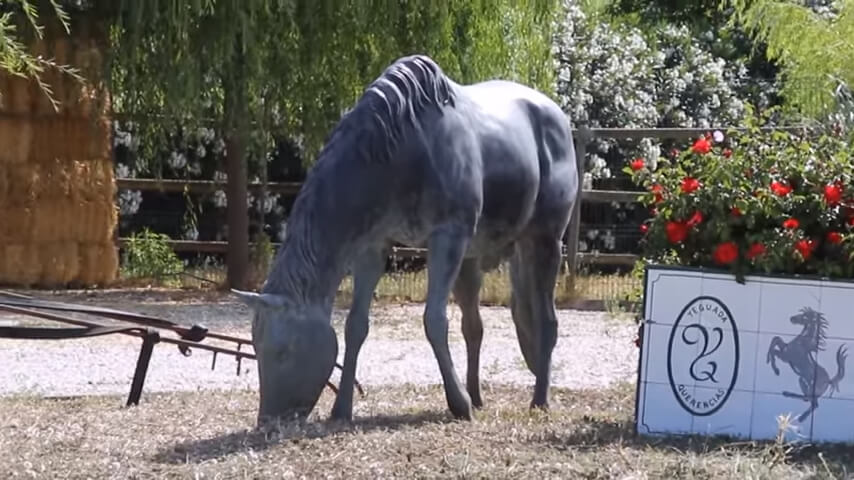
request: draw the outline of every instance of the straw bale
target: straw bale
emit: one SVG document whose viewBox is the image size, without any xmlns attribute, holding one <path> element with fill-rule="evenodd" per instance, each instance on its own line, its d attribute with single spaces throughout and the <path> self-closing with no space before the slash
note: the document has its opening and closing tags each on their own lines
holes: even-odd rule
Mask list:
<svg viewBox="0 0 854 480">
<path fill-rule="evenodd" d="M 9 165 L 6 170 L 7 174 L 8 188 L 5 203 L 12 206 L 19 205 L 30 206 L 35 202 L 39 178 L 39 169 L 32 166 L 33 165 Z"/>
<path fill-rule="evenodd" d="M 32 238 L 39 243 L 65 241 L 71 238 L 69 228 L 77 219 L 74 211 L 70 209 L 70 205 L 62 203 L 59 201 L 47 201 L 38 203 L 33 222 L 33 229 Z"/>
<path fill-rule="evenodd" d="M 79 251 L 77 243 L 71 242 L 53 242 L 40 245 L 39 252 L 42 268 L 42 274 L 39 280 L 39 285 L 45 287 L 59 287 L 68 285 L 71 282 L 79 275 L 80 267 Z"/>
<path fill-rule="evenodd" d="M 28 287 L 37 283 L 41 276 L 42 270 L 37 248 L 33 243 L 16 243 L 3 246 L 3 271 L 0 280 L 4 283 L 13 283 L 16 285 Z"/>
<path fill-rule="evenodd" d="M 73 178 L 74 166 L 58 158 L 53 159 L 37 164 L 40 174 L 40 186 L 38 190 L 38 198 L 39 202 L 60 200 L 66 204 L 72 199 L 74 187 Z"/>
<path fill-rule="evenodd" d="M 81 244 L 79 249 L 80 255 L 80 267 L 77 279 L 83 286 L 104 286 L 114 281 L 117 275 L 118 269 L 118 255 L 116 247 L 110 243 L 105 244 Z"/>
<path fill-rule="evenodd" d="M 101 159 L 105 159 L 111 156 L 112 146 L 109 117 L 102 115 L 94 122 L 87 122 L 85 130 L 77 134 L 80 135 L 81 147 L 85 145 L 87 149 L 86 154 L 86 158 Z"/>
<path fill-rule="evenodd" d="M 112 223 L 109 212 L 104 206 L 95 202 L 87 201 L 77 203 L 73 208 L 73 222 L 66 223 L 67 227 L 67 237 L 71 240 L 83 243 L 101 243 L 107 241 L 111 238 L 114 223 Z"/>
<path fill-rule="evenodd" d="M 26 163 L 29 155 L 33 130 L 32 121 L 23 117 L 12 117 L 10 118 L 0 118 L 0 164 L 19 164 Z"/>
<path fill-rule="evenodd" d="M 88 118 L 98 110 L 98 88 L 88 79 L 84 85 L 74 84 L 69 88 L 73 89 L 74 96 L 71 100 L 69 107 L 70 107 L 71 115 Z M 101 65 L 101 55 L 97 47 L 90 43 L 86 45 L 79 45 L 71 55 L 71 61 L 74 66 L 84 72 L 96 72 L 100 71 Z M 97 75 L 85 75 L 89 78 L 97 78 Z M 104 113 L 108 110 L 101 108 L 99 113 Z"/>
<path fill-rule="evenodd" d="M 85 186 L 86 190 L 79 192 L 81 198 L 90 201 L 106 201 L 113 202 L 116 190 L 112 161 L 110 158 L 100 158 L 74 165 L 78 188 Z"/>
<path fill-rule="evenodd" d="M 52 160 L 56 158 L 62 158 L 66 159 L 75 153 L 72 146 L 66 140 L 67 119 L 57 116 L 51 116 L 46 118 L 39 118 L 34 124 L 34 131 L 31 138 L 29 161 L 33 162 L 40 163 Z"/>
<path fill-rule="evenodd" d="M 111 143 L 108 119 L 99 119 L 94 122 L 88 118 L 57 116 L 46 118 L 41 118 L 34 123 L 35 127 L 29 138 L 30 161 L 42 163 L 58 158 L 66 162 L 74 160 L 93 159 L 107 159 L 111 157 Z"/>
<path fill-rule="evenodd" d="M 7 110 L 9 98 L 10 98 L 9 94 L 8 75 L 0 72 L 0 112 L 5 112 L 9 110 Z"/>
<path fill-rule="evenodd" d="M 32 111 L 33 95 L 35 84 L 27 79 L 16 76 L 6 76 L 6 81 L 3 92 L 4 98 L 4 111 L 15 114 L 27 114 Z"/>
<path fill-rule="evenodd" d="M 6 172 L 8 168 L 1 163 L 0 164 L 0 210 L 5 205 L 9 187 L 8 178 Z M 1 217 L 0 221 L 2 221 Z"/>
<path fill-rule="evenodd" d="M 33 232 L 35 220 L 35 213 L 34 209 L 30 207 L 14 206 L 5 205 L 0 211 L 0 244 L 9 243 L 26 243 L 33 240 Z"/>
</svg>

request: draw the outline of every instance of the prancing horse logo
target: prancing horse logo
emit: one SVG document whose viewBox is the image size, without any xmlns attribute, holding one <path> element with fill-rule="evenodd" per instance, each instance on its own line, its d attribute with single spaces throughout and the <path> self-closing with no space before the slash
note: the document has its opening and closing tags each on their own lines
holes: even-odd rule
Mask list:
<svg viewBox="0 0 854 480">
<path fill-rule="evenodd" d="M 818 408 L 818 399 L 828 391 L 839 391 L 839 382 L 844 378 L 847 350 L 845 345 L 840 345 L 836 354 L 837 373 L 831 378 L 824 367 L 819 364 L 816 357 L 818 351 L 824 351 L 828 321 L 822 313 L 805 306 L 798 314 L 790 317 L 790 323 L 802 326 L 802 331 L 793 339 L 788 344 L 778 336 L 772 338 L 767 355 L 766 362 L 770 364 L 775 376 L 780 373 L 775 360 L 779 359 L 789 365 L 794 373 L 799 377 L 800 394 L 787 391 L 781 392 L 784 396 L 809 402 L 810 406 L 798 418 L 798 422 L 802 422 Z"/>
<path fill-rule="evenodd" d="M 739 343 L 737 327 L 729 310 L 719 299 L 707 296 L 700 296 L 688 303 L 681 312 L 672 328 L 668 345 L 668 377 L 671 388 L 679 404 L 690 413 L 697 416 L 705 416 L 713 414 L 725 404 L 736 383 L 739 364 Z"/>
</svg>

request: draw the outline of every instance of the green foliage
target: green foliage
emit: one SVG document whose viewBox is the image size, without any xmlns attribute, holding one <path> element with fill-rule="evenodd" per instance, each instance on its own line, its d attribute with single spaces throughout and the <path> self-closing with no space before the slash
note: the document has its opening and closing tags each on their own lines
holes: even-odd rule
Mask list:
<svg viewBox="0 0 854 480">
<path fill-rule="evenodd" d="M 269 236 L 265 233 L 261 232 L 256 237 L 251 254 L 253 283 L 258 287 L 262 285 L 268 274 L 276 253 L 275 248 Z"/>
<path fill-rule="evenodd" d="M 807 6 L 788 0 L 730 0 L 736 11 L 734 19 L 743 23 L 758 41 L 767 43 L 767 54 L 769 58 L 782 63 L 785 80 L 783 91 L 789 105 L 808 115 L 824 114 L 833 111 L 837 106 L 835 95 L 839 86 L 851 88 L 854 84 L 854 0 L 841 0 L 836 3 L 839 14 L 820 15 Z"/>
<path fill-rule="evenodd" d="M 641 227 L 647 231 L 643 243 L 644 255 L 648 261 L 725 269 L 739 276 L 752 272 L 817 274 L 830 277 L 849 277 L 854 274 L 854 200 L 850 187 L 854 174 L 854 165 L 850 163 L 851 147 L 837 132 L 806 132 L 798 134 L 776 131 L 770 133 L 759 131 L 757 119 L 749 115 L 747 132 L 733 132 L 722 142 L 716 142 L 713 137 L 699 139 L 687 149 L 658 160 L 658 169 L 653 171 L 643 161 L 635 160 L 625 169 L 637 184 L 644 186 L 643 202 L 652 209 L 652 217 Z"/>
<path fill-rule="evenodd" d="M 131 235 L 123 252 L 122 265 L 123 274 L 128 277 L 157 278 L 174 275 L 184 270 L 184 265 L 167 243 L 169 239 L 168 235 L 151 232 L 147 227 L 141 232 Z"/>
<path fill-rule="evenodd" d="M 25 0 L 0 0 L 0 71 L 15 76 L 35 80 L 42 91 L 52 103 L 54 109 L 58 109 L 58 103 L 54 97 L 52 86 L 43 80 L 42 75 L 46 69 L 55 69 L 82 82 L 78 70 L 68 65 L 60 64 L 52 59 L 33 55 L 27 44 L 30 38 L 43 39 L 45 27 L 39 21 L 39 8 L 36 2 Z M 53 14 L 67 34 L 69 30 L 68 16 L 65 10 L 57 0 L 50 0 Z M 0 101 L 2 101 L 4 92 L 0 91 Z"/>
<path fill-rule="evenodd" d="M 240 89 L 246 97 L 248 113 L 252 119 L 253 147 L 268 149 L 272 134 L 301 138 L 308 152 L 309 163 L 334 125 L 370 82 L 396 57 L 418 52 L 433 56 L 450 75 L 463 82 L 502 77 L 520 80 L 553 95 L 554 69 L 550 59 L 551 17 L 558 2 L 552 0 L 532 2 L 490 1 L 406 2 L 401 0 L 320 2 L 304 0 L 238 0 L 198 1 L 167 0 L 156 2 L 121 1 L 112 35 L 111 75 L 116 111 L 132 115 L 164 115 L 168 121 L 152 122 L 143 136 L 159 143 L 158 133 L 182 127 L 192 129 L 207 121 L 221 126 L 226 118 L 225 100 L 230 90 Z"/>
</svg>

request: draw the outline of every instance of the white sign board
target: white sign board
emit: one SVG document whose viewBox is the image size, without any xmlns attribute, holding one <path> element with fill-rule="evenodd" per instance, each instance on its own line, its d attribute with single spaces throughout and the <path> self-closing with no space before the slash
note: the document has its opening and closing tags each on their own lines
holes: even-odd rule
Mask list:
<svg viewBox="0 0 854 480">
<path fill-rule="evenodd" d="M 849 365 L 848 349 L 854 350 L 854 283 L 810 278 L 763 276 L 748 276 L 745 284 L 738 284 L 733 275 L 705 272 L 699 269 L 650 266 L 646 271 L 644 301 L 644 324 L 639 363 L 635 427 L 640 434 L 679 434 L 724 435 L 747 439 L 773 439 L 779 432 L 778 417 L 790 416 L 790 426 L 785 435 L 787 440 L 854 442 L 854 365 Z"/>
</svg>

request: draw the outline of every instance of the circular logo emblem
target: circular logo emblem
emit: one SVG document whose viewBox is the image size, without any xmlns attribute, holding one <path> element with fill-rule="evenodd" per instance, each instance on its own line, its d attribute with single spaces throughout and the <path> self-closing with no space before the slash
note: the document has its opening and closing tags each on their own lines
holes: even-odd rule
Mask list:
<svg viewBox="0 0 854 480">
<path fill-rule="evenodd" d="M 668 344 L 668 377 L 671 388 L 680 405 L 691 414 L 698 416 L 712 415 L 724 405 L 736 383 L 739 361 L 739 343 L 737 327 L 730 311 L 719 299 L 707 296 L 700 296 L 691 301 L 684 307 L 672 328 Z"/>
</svg>

